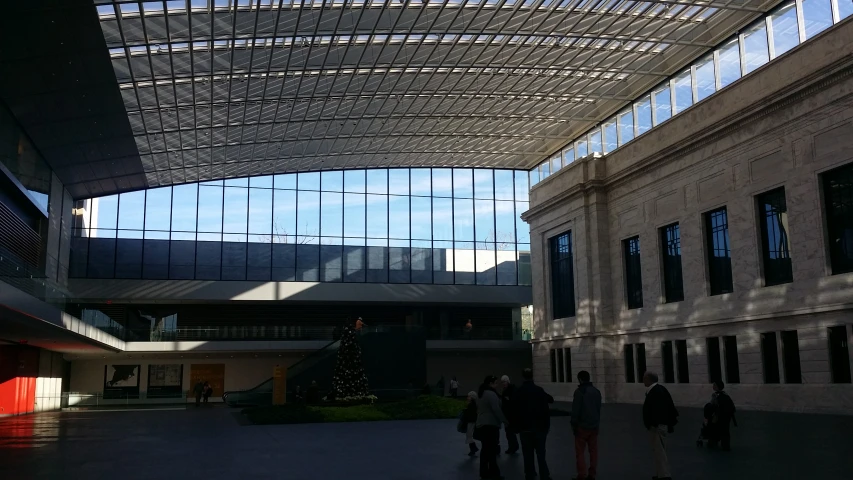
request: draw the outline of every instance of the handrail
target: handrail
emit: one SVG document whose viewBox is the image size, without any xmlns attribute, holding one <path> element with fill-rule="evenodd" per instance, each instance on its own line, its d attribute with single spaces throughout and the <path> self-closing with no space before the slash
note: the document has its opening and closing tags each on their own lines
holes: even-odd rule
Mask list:
<svg viewBox="0 0 853 480">
<path fill-rule="evenodd" d="M 233 325 L 228 326 L 194 327 L 182 327 L 171 330 L 134 329 L 129 331 L 145 341 L 254 340 L 325 340 L 333 342 L 339 337 L 342 329 L 329 325 L 306 326 L 302 325 Z M 511 326 L 503 326 L 474 327 L 471 331 L 465 331 L 463 327 L 458 327 L 441 329 L 438 325 L 428 327 L 408 325 L 372 325 L 363 327 L 361 334 L 404 332 L 424 332 L 427 340 L 511 340 L 518 336 Z"/>
</svg>

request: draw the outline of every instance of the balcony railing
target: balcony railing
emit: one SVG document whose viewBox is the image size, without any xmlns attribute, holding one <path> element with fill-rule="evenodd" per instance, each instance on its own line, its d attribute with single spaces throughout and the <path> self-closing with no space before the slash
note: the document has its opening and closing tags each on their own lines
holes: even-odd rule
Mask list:
<svg viewBox="0 0 853 480">
<path fill-rule="evenodd" d="M 220 341 L 243 340 L 314 340 L 333 341 L 340 337 L 342 327 L 330 326 L 214 326 L 212 327 L 181 327 L 170 330 L 131 330 L 135 340 L 142 341 Z M 427 340 L 523 340 L 522 332 L 514 332 L 513 328 L 508 326 L 490 326 L 488 327 L 476 327 L 466 332 L 464 328 L 450 329 L 426 328 Z M 414 326 L 408 327 L 404 325 L 374 325 L 365 327 L 365 332 L 378 332 L 409 328 L 422 328 Z"/>
</svg>

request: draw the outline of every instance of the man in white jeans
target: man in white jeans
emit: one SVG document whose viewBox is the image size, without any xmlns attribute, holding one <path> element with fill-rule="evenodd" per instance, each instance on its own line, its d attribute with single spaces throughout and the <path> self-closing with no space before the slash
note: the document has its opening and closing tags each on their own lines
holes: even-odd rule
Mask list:
<svg viewBox="0 0 853 480">
<path fill-rule="evenodd" d="M 643 383 L 647 388 L 646 397 L 643 407 L 643 420 L 648 433 L 649 439 L 653 452 L 656 474 L 653 478 L 660 480 L 672 480 L 666 450 L 666 438 L 668 433 L 672 433 L 677 422 L 678 413 L 667 389 L 663 386 L 658 384 L 658 376 L 651 372 L 646 372 L 643 377 Z"/>
</svg>

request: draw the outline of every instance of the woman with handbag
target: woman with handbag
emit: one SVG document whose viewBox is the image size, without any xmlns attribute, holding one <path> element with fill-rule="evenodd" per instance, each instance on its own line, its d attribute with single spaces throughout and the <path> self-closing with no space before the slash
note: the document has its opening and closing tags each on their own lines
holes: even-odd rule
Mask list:
<svg viewBox="0 0 853 480">
<path fill-rule="evenodd" d="M 497 458 L 500 448 L 500 426 L 508 423 L 501 407 L 501 401 L 495 390 L 497 381 L 496 376 L 488 375 L 484 380 L 478 391 L 477 414 L 476 428 L 474 434 L 474 438 L 480 440 L 482 444 L 482 451 L 480 455 L 480 477 L 484 480 L 493 480 L 502 479 L 497 462 Z"/>
</svg>

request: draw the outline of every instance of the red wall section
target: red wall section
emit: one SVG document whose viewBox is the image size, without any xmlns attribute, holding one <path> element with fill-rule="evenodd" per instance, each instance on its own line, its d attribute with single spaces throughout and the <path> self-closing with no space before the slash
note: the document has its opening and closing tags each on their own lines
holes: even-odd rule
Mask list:
<svg viewBox="0 0 853 480">
<path fill-rule="evenodd" d="M 0 416 L 30 413 L 34 411 L 36 382 L 38 376 L 39 350 L 31 347 L 11 345 L 9 346 L 0 346 Z"/>
</svg>

